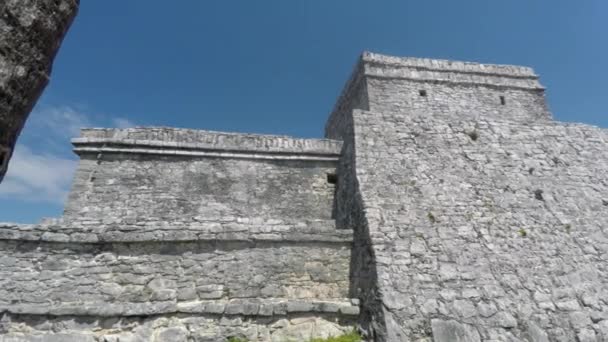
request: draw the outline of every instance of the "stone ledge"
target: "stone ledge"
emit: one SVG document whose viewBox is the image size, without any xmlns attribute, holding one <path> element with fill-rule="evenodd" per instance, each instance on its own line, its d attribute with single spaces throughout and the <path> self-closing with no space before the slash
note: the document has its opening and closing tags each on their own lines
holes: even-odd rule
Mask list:
<svg viewBox="0 0 608 342">
<path fill-rule="evenodd" d="M 342 143 L 338 141 L 325 139 L 304 139 L 279 136 L 244 134 L 158 127 L 117 129 L 90 128 L 81 130 L 81 137 L 72 139 L 75 153 L 97 153 L 101 152 L 175 155 L 184 156 L 200 156 L 234 158 L 275 159 L 322 160 L 337 160 L 340 154 Z"/>
<path fill-rule="evenodd" d="M 523 90 L 543 91 L 545 88 L 541 85 L 537 79 L 505 76 L 501 75 L 487 75 L 468 73 L 462 73 L 449 71 L 425 70 L 420 70 L 408 68 L 387 68 L 383 66 L 365 66 L 365 76 L 369 77 L 391 79 L 401 79 L 415 82 L 436 83 L 447 83 L 462 86 L 483 86 L 497 88 L 507 88 Z"/>
<path fill-rule="evenodd" d="M 80 222 L 58 221 L 34 225 L 5 223 L 0 223 L 0 240 L 36 241 L 43 242 L 74 243 L 154 242 L 184 242 L 201 241 L 298 242 L 350 243 L 354 237 L 351 229 L 336 229 L 334 220 L 314 220 L 294 222 L 280 220 L 242 219 L 218 219 L 213 221 L 186 222 L 182 223 L 142 222 L 129 224 L 124 222 L 108 223 L 93 220 Z"/>
<path fill-rule="evenodd" d="M 143 148 L 124 146 L 107 147 L 107 143 L 100 143 L 83 147 L 76 146 L 73 150 L 76 154 L 91 153 L 141 154 L 156 155 L 162 155 L 192 157 L 225 158 L 242 159 L 258 159 L 281 160 L 327 161 L 331 161 L 336 162 L 340 156 L 331 154 L 325 155 L 302 154 L 290 153 L 269 153 L 265 154 L 261 153 L 233 152 L 220 152 L 214 151 L 169 149 L 167 148 Z M 130 146 L 140 146 L 148 142 L 139 141 Z M 73 140 L 75 145 L 80 143 Z"/>
<path fill-rule="evenodd" d="M 172 301 L 152 303 L 127 303 L 87 302 L 51 304 L 44 303 L 26 304 L 0 304 L 0 313 L 7 312 L 12 314 L 29 315 L 76 316 L 99 316 L 103 317 L 126 316 L 143 316 L 178 313 L 194 314 L 261 316 L 284 316 L 289 314 L 310 313 L 316 313 L 335 314 L 345 316 L 355 316 L 359 315 L 358 299 L 312 300 L 266 299 L 244 300 L 216 301 L 197 301 L 176 303 Z"/>
<path fill-rule="evenodd" d="M 421 70 L 440 71 L 485 75 L 504 76 L 512 78 L 524 78 L 537 79 L 538 77 L 532 68 L 524 66 L 488 64 L 437 59 L 406 57 L 400 57 L 384 55 L 365 51 L 360 59 L 367 64 L 374 64 L 399 68 L 413 68 Z"/>
</svg>

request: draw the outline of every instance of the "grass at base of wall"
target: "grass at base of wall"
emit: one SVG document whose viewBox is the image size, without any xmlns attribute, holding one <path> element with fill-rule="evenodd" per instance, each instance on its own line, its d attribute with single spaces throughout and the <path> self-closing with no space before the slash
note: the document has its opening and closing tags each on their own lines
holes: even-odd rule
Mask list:
<svg viewBox="0 0 608 342">
<path fill-rule="evenodd" d="M 322 339 L 323 338 L 312 339 L 308 342 L 361 342 L 362 340 L 359 334 L 353 331 L 344 335 Z M 228 342 L 248 342 L 247 340 L 233 337 L 228 339 Z M 297 342 L 295 341 L 283 341 L 286 342 Z"/>
</svg>

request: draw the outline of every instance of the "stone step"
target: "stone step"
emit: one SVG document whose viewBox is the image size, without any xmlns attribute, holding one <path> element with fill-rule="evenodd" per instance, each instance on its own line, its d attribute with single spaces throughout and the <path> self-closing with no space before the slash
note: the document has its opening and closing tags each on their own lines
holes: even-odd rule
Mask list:
<svg viewBox="0 0 608 342">
<path fill-rule="evenodd" d="M 315 313 L 324 314 L 334 314 L 342 316 L 357 316 L 359 312 L 359 299 L 329 299 L 325 300 L 272 298 L 273 299 L 245 299 L 197 301 L 179 302 L 171 301 L 151 303 L 135 303 L 131 302 L 121 303 L 93 302 L 34 303 L 0 304 L 0 312 L 8 312 L 13 314 L 28 315 L 79 316 L 114 317 L 121 316 L 141 316 L 184 313 L 191 314 L 231 315 L 254 316 L 284 316 L 290 314 Z"/>
<path fill-rule="evenodd" d="M 93 243 L 120 242 L 150 242 L 221 241 L 252 241 L 315 242 L 324 242 L 347 243 L 351 242 L 353 234 L 351 229 L 336 229 L 334 220 L 288 220 L 261 218 L 229 218 L 201 219 L 184 223 L 174 222 L 169 223 L 151 222 L 104 222 L 103 220 L 69 221 L 56 220 L 34 225 L 28 224 L 0 223 L 0 240 L 14 240 L 52 242 Z"/>
</svg>

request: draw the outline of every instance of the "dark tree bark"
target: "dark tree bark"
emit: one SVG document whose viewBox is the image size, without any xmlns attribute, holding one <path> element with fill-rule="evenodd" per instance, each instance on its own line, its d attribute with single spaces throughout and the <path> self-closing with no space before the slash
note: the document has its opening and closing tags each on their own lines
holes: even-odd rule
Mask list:
<svg viewBox="0 0 608 342">
<path fill-rule="evenodd" d="M 78 10 L 80 0 L 0 0 L 0 183 L 5 175 L 17 139 L 25 123 L 30 112 L 49 81 L 52 63 L 62 41 Z"/>
</svg>

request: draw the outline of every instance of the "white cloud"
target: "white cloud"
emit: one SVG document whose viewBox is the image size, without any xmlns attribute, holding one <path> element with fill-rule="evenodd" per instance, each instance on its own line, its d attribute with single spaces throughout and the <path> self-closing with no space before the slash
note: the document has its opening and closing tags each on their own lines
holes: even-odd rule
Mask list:
<svg viewBox="0 0 608 342">
<path fill-rule="evenodd" d="M 56 106 L 40 105 L 31 114 L 10 162 L 8 171 L 0 186 L 0 199 L 20 200 L 29 202 L 64 203 L 70 188 L 77 163 L 77 158 L 71 151 L 70 139 L 80 135 L 80 129 L 84 127 L 113 127 L 124 128 L 136 126 L 133 122 L 125 118 L 102 115 L 92 115 L 70 106 Z"/>
<path fill-rule="evenodd" d="M 65 158 L 55 155 L 35 152 L 31 149 L 23 145 L 19 144 L 16 148 L 10 163 L 9 168 L 4 180 L 0 186 L 0 197 L 9 197 L 13 199 L 18 199 L 37 202 L 42 202 L 63 203 L 65 200 L 70 187 L 77 162 L 76 160 Z"/>
<path fill-rule="evenodd" d="M 125 118 L 114 118 L 113 120 L 112 118 L 113 126 L 114 126 L 118 128 L 129 128 L 137 126 L 131 121 Z"/>
<path fill-rule="evenodd" d="M 36 109 L 32 114 L 28 122 L 29 124 L 26 128 L 49 130 L 52 134 L 63 137 L 67 137 L 69 138 L 78 136 L 80 133 L 80 129 L 84 127 L 91 127 L 93 124 L 91 116 L 77 110 L 69 106 L 62 106 L 58 107 L 52 106 L 44 106 L 40 109 Z"/>
</svg>

